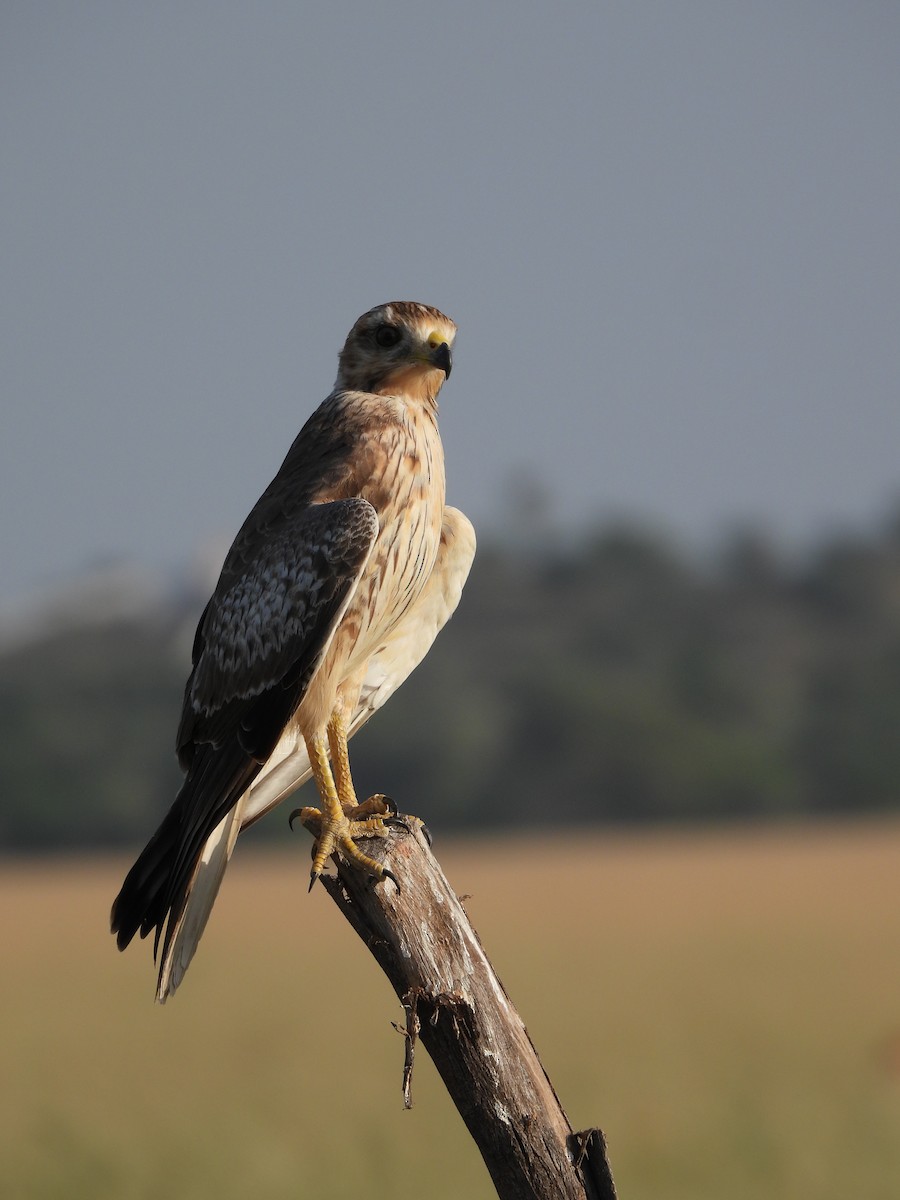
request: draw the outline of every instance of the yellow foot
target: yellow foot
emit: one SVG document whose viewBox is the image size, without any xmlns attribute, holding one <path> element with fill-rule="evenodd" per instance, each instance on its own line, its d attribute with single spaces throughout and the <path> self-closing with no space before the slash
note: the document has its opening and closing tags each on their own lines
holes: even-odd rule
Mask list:
<svg viewBox="0 0 900 1200">
<path fill-rule="evenodd" d="M 381 793 L 370 796 L 365 802 L 345 810 L 345 815 L 352 820 L 359 820 L 373 816 L 382 817 L 386 816 L 393 817 L 397 816 L 397 807 L 391 798 Z"/>
<path fill-rule="evenodd" d="M 313 862 L 310 874 L 310 890 L 321 875 L 328 857 L 337 852 L 349 863 L 378 879 L 390 879 L 400 891 L 396 877 L 389 870 L 361 851 L 355 844 L 355 839 L 363 837 L 384 837 L 388 832 L 384 817 L 390 821 L 396 813 L 396 808 L 387 797 L 376 794 L 363 803 L 345 810 L 333 817 L 317 808 L 305 807 L 295 810 L 290 817 L 291 826 L 297 817 L 316 839 L 312 849 Z"/>
</svg>

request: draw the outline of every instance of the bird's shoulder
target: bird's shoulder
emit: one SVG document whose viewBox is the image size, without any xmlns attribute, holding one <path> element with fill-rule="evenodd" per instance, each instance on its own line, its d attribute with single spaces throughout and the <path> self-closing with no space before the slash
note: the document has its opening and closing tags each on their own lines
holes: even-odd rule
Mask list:
<svg viewBox="0 0 900 1200">
<path fill-rule="evenodd" d="M 274 477 L 251 510 L 237 534 L 226 558 L 223 570 L 224 581 L 243 574 L 270 542 L 281 540 L 312 506 L 365 495 L 370 482 L 383 468 L 385 458 L 402 424 L 402 417 L 384 398 L 357 392 L 334 391 L 310 416 L 296 437 Z"/>
</svg>

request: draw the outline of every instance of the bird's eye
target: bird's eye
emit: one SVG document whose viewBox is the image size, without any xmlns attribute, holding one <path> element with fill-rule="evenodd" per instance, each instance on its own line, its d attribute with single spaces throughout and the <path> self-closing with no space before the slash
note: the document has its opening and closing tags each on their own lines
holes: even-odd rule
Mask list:
<svg viewBox="0 0 900 1200">
<path fill-rule="evenodd" d="M 395 346 L 401 339 L 401 332 L 396 327 L 386 324 L 380 326 L 375 333 L 375 340 L 378 345 L 383 348 L 387 348 Z"/>
</svg>

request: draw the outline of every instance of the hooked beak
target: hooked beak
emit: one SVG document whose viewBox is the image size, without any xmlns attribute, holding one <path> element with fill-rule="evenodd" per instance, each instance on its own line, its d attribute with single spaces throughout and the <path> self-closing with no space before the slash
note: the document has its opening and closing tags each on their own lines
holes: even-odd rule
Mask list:
<svg viewBox="0 0 900 1200">
<path fill-rule="evenodd" d="M 443 370 L 446 379 L 450 377 L 452 366 L 451 352 L 449 346 L 445 341 L 431 350 L 428 360 L 433 366 Z"/>
</svg>

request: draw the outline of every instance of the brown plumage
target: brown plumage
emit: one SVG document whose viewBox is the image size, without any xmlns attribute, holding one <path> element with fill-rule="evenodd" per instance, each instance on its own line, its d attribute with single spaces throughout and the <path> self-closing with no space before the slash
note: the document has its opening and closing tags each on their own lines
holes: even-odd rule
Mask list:
<svg viewBox="0 0 900 1200">
<path fill-rule="evenodd" d="M 435 308 L 400 301 L 373 309 L 356 322 L 341 353 L 336 388 L 303 427 L 277 474 L 240 529 L 197 630 L 176 745 L 186 779 L 168 815 L 129 873 L 113 906 L 112 923 L 120 948 L 155 929 L 162 949 L 158 995 L 161 1000 L 174 991 L 196 947 L 240 827 L 291 792 L 312 770 L 320 792 L 323 810 L 303 810 L 320 841 L 313 878 L 335 849 L 378 876 L 383 871 L 357 850 L 352 837 L 362 831 L 346 758 L 346 737 L 358 727 L 361 698 L 375 665 L 389 663 L 392 638 L 415 639 L 416 653 L 404 651 L 385 698 L 413 668 L 455 606 L 474 551 L 474 536 L 464 516 L 446 508 L 443 454 L 437 427 L 437 394 L 450 369 L 455 325 Z"/>
</svg>

